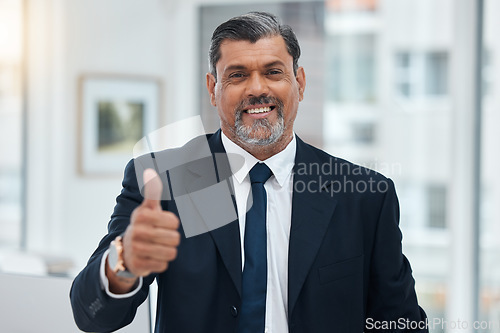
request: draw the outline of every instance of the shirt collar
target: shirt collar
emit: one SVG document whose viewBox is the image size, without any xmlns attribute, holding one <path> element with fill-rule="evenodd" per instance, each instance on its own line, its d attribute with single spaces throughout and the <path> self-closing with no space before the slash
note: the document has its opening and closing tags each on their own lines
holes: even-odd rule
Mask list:
<svg viewBox="0 0 500 333">
<path fill-rule="evenodd" d="M 251 169 L 256 163 L 261 162 L 265 163 L 271 170 L 275 178 L 280 186 L 283 186 L 289 175 L 291 174 L 294 164 L 296 152 L 296 144 L 295 133 L 293 136 L 291 141 L 285 149 L 263 161 L 260 161 L 252 155 L 232 141 L 221 131 L 222 143 L 227 154 L 231 169 L 234 176 L 239 183 L 241 184 Z M 239 156 L 245 160 L 242 166 L 241 161 L 237 161 L 235 157 Z"/>
</svg>

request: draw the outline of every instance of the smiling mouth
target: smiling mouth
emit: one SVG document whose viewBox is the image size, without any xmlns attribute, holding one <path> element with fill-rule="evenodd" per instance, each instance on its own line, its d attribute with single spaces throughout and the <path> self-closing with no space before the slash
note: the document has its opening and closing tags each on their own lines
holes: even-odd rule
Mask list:
<svg viewBox="0 0 500 333">
<path fill-rule="evenodd" d="M 275 107 L 273 106 L 269 106 L 271 107 L 266 107 L 258 108 L 248 109 L 244 111 L 249 114 L 253 114 L 266 113 L 272 111 Z"/>
</svg>

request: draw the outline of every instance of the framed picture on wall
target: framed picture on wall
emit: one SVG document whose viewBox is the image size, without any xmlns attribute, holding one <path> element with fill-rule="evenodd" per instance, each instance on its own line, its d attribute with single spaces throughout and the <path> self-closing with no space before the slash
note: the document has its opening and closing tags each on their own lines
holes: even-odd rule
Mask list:
<svg viewBox="0 0 500 333">
<path fill-rule="evenodd" d="M 79 133 L 79 157 L 78 170 L 81 175 L 102 175 L 121 174 L 126 164 L 133 156 L 133 149 L 136 143 L 159 126 L 161 91 L 161 82 L 157 78 L 121 75 L 90 74 L 81 76 L 79 84 L 80 110 Z"/>
</svg>

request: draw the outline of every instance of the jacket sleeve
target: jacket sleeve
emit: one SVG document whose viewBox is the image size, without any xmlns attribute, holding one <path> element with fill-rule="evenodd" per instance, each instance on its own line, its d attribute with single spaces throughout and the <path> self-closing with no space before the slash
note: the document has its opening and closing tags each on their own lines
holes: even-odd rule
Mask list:
<svg viewBox="0 0 500 333">
<path fill-rule="evenodd" d="M 149 286 L 155 278 L 154 274 L 143 279 L 143 286 L 136 294 L 127 298 L 114 298 L 107 295 L 101 283 L 99 270 L 103 255 L 108 248 L 111 241 L 117 236 L 125 232 L 130 220 L 131 212 L 143 201 L 139 189 L 133 159 L 126 167 L 121 194 L 117 197 L 116 204 L 108 226 L 108 233 L 100 242 L 98 247 L 89 260 L 86 266 L 78 275 L 73 282 L 70 294 L 70 298 L 75 322 L 80 329 L 87 332 L 107 332 L 116 330 L 131 323 L 139 306 L 147 297 L 149 293 Z"/>
<path fill-rule="evenodd" d="M 425 312 L 419 307 L 415 290 L 415 284 L 409 262 L 402 252 L 402 236 L 399 226 L 399 205 L 393 182 L 387 178 L 387 190 L 380 211 L 375 233 L 371 260 L 369 288 L 365 327 L 365 332 L 429 332 L 426 323 L 427 318 Z"/>
</svg>

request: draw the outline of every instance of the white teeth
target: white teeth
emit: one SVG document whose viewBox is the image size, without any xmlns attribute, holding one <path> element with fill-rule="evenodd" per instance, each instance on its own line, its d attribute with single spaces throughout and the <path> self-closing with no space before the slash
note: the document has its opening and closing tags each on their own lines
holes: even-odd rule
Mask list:
<svg viewBox="0 0 500 333">
<path fill-rule="evenodd" d="M 260 113 L 269 112 L 271 111 L 271 107 L 262 107 L 264 108 L 260 108 L 250 109 L 246 111 L 246 112 L 250 114 L 255 114 Z"/>
</svg>

